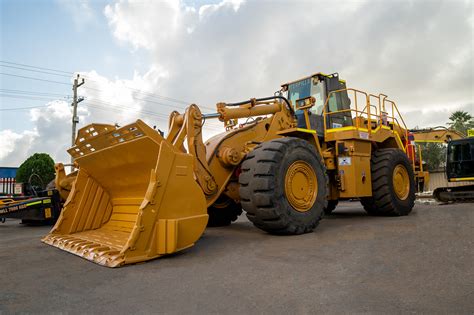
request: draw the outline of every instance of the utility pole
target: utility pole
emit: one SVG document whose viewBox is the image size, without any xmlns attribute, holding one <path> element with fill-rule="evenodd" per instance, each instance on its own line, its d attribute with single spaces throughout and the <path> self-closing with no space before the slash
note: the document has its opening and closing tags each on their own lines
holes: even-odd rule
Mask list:
<svg viewBox="0 0 474 315">
<path fill-rule="evenodd" d="M 79 117 L 77 115 L 77 104 L 84 100 L 84 98 L 78 98 L 77 93 L 77 89 L 85 83 L 83 77 L 81 83 L 79 83 L 79 74 L 77 74 L 77 76 L 74 80 L 74 84 L 72 89 L 73 91 L 73 101 L 71 105 L 73 106 L 72 127 L 72 137 L 71 146 L 74 146 L 75 142 L 76 134 L 76 126 L 79 121 Z M 74 160 L 71 156 L 71 163 L 74 163 Z"/>
</svg>

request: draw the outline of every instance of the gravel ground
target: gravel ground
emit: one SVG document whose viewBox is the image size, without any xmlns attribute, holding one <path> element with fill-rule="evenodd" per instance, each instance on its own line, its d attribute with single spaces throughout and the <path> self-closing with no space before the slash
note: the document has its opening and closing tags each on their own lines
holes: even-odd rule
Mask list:
<svg viewBox="0 0 474 315">
<path fill-rule="evenodd" d="M 0 313 L 158 313 L 359 313 L 429 313 L 474 314 L 474 204 L 438 205 L 417 204 L 411 216 L 396 218 L 368 217 L 358 202 L 344 202 L 338 207 L 334 214 L 325 218 L 314 233 L 297 236 L 271 236 L 257 229 L 243 216 L 230 227 L 208 229 L 194 247 L 180 253 L 148 262 L 116 269 L 105 268 L 42 243 L 39 238 L 48 232 L 49 227 L 24 226 L 14 219 L 0 225 Z"/>
</svg>

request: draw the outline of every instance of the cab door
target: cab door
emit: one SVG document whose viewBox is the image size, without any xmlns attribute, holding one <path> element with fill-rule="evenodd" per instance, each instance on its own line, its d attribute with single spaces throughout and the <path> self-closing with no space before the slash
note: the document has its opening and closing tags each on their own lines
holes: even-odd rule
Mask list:
<svg viewBox="0 0 474 315">
<path fill-rule="evenodd" d="M 345 110 L 350 110 L 351 106 L 351 102 L 348 96 L 347 91 L 342 91 L 330 94 L 330 92 L 346 89 L 346 85 L 345 82 L 339 80 L 338 74 L 336 73 L 326 77 L 327 96 L 329 94 L 328 107 L 328 112 L 335 112 Z M 328 116 L 326 128 L 330 129 L 335 128 L 339 128 L 353 125 L 352 115 L 350 111 L 347 111 L 339 113 L 333 114 Z"/>
<path fill-rule="evenodd" d="M 474 137 L 466 139 L 451 141 L 448 145 L 446 172 L 448 180 L 455 179 L 470 178 L 474 178 Z"/>
</svg>

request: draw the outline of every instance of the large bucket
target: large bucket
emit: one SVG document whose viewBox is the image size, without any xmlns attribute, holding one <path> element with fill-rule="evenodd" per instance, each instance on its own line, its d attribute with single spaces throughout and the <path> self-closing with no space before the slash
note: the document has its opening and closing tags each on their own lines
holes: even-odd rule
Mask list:
<svg viewBox="0 0 474 315">
<path fill-rule="evenodd" d="M 112 267 L 144 261 L 191 247 L 202 234 L 208 221 L 206 201 L 203 192 L 194 179 L 193 168 L 193 157 L 178 150 L 165 140 L 159 133 L 138 119 L 136 123 L 117 129 L 112 126 L 100 125 L 90 125 L 80 130 L 76 145 L 68 151 L 75 158 L 80 169 L 59 219 L 51 232 L 41 241 L 102 265 Z"/>
</svg>

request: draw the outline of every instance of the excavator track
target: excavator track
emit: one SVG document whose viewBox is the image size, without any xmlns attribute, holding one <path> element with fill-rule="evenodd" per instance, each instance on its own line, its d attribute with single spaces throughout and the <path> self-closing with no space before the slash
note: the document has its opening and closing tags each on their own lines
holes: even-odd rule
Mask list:
<svg viewBox="0 0 474 315">
<path fill-rule="evenodd" d="M 452 202 L 470 202 L 474 201 L 474 185 L 465 185 L 467 186 L 449 187 L 443 187 L 435 189 L 433 193 L 433 196 L 437 201 L 445 203 Z"/>
</svg>

